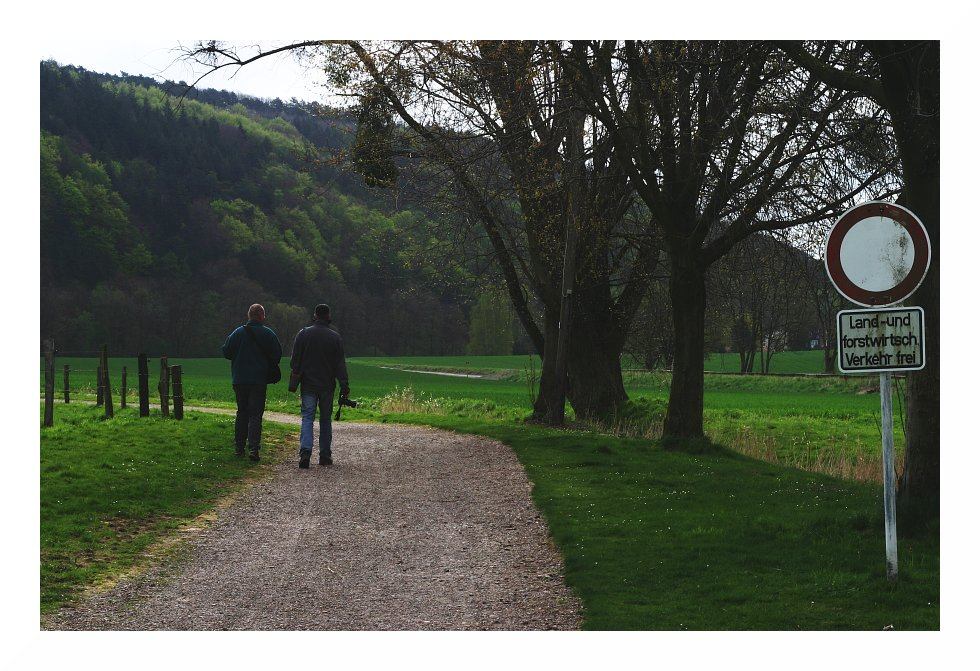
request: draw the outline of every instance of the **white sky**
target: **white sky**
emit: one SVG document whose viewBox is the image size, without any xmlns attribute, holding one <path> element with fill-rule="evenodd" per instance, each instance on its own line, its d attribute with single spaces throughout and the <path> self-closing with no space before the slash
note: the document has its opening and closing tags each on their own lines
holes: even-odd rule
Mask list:
<svg viewBox="0 0 980 671">
<path fill-rule="evenodd" d="M 62 37 L 41 45 L 39 59 L 53 59 L 62 64 L 72 64 L 100 73 L 118 74 L 122 71 L 156 78 L 190 82 L 204 71 L 199 65 L 196 70 L 188 63 L 177 60 L 179 55 L 176 50 L 181 43 L 186 47 L 195 43 L 195 39 L 165 41 L 158 39 L 139 40 L 79 39 L 66 39 Z M 199 87 L 228 90 L 258 97 L 288 100 L 293 97 L 302 100 L 323 100 L 323 74 L 298 63 L 294 57 L 287 53 L 261 59 L 241 69 L 227 68 L 210 75 L 200 82 Z"/>
</svg>

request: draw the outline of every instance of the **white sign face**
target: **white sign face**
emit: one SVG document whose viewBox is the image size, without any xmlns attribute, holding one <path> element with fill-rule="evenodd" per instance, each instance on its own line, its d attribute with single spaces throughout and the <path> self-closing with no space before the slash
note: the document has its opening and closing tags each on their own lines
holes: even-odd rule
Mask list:
<svg viewBox="0 0 980 671">
<path fill-rule="evenodd" d="M 914 259 L 913 238 L 903 226 L 890 217 L 865 218 L 856 224 L 844 235 L 840 249 L 841 268 L 856 286 L 870 292 L 883 292 L 900 283 L 911 271 Z"/>
<path fill-rule="evenodd" d="M 842 311 L 838 313 L 838 367 L 842 373 L 861 373 L 922 370 L 925 365 L 924 313 L 921 307 L 885 308 Z"/>
</svg>

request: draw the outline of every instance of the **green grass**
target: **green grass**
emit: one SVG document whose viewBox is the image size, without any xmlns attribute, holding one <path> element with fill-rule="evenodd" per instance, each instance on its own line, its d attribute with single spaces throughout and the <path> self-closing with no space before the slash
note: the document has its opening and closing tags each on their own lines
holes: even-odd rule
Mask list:
<svg viewBox="0 0 980 671">
<path fill-rule="evenodd" d="M 880 437 L 877 421 L 879 406 L 877 394 L 866 393 L 873 381 L 865 377 L 840 378 L 707 375 L 705 383 L 706 431 L 725 445 L 735 440 L 774 444 L 778 452 L 792 458 L 805 453 L 841 456 L 848 459 L 871 459 L 879 453 Z M 409 387 L 422 396 L 447 400 L 457 415 L 481 416 L 489 412 L 497 418 L 524 418 L 532 401 L 525 375 L 526 357 L 401 357 L 397 358 L 351 358 L 349 364 L 353 398 L 366 402 L 368 410 L 377 405 L 376 401 L 398 388 Z M 216 359 L 171 359 L 184 367 L 184 392 L 188 403 L 232 407 L 234 402 L 228 361 Z M 663 403 L 668 398 L 670 373 L 628 372 L 625 382 L 631 398 Z M 268 407 L 273 410 L 298 413 L 298 396 L 288 393 L 284 382 L 269 388 Z M 381 366 L 497 372 L 492 379 L 460 378 L 390 369 Z M 129 401 L 135 401 L 136 359 L 111 359 L 110 368 L 118 399 L 118 381 L 122 365 L 128 366 Z M 70 386 L 94 396 L 95 378 L 94 372 L 74 372 Z M 94 370 L 95 359 L 58 359 L 58 389 L 61 385 L 60 367 L 67 362 L 74 370 Z M 151 361 L 150 388 L 155 397 L 158 364 Z M 900 426 L 895 436 L 900 454 L 904 442 Z M 507 364 L 517 368 L 496 368 Z"/>
<path fill-rule="evenodd" d="M 499 438 L 514 448 L 534 484 L 534 495 L 566 560 L 569 584 L 583 597 L 587 629 L 823 629 L 938 628 L 939 528 L 900 541 L 901 580 L 892 586 L 884 578 L 879 485 L 828 477 L 786 465 L 819 466 L 821 457 L 836 457 L 869 465 L 872 473 L 880 471 L 880 437 L 877 426 L 878 398 L 868 378 L 706 376 L 706 429 L 717 444 L 698 454 L 663 449 L 658 441 L 582 431 L 555 431 L 524 423 L 530 397 L 519 367 L 501 367 L 516 358 L 432 358 L 352 359 L 349 366 L 354 397 L 365 402 L 358 411 L 345 411 L 345 418 L 419 423 Z M 187 403 L 232 406 L 228 363 L 220 359 L 172 360 L 183 365 Z M 643 412 L 662 412 L 669 388 L 669 373 L 629 373 L 625 384 Z M 428 414 L 386 412 L 395 388 L 412 388 L 411 399 L 435 399 Z M 492 379 L 455 378 L 387 369 L 380 366 L 496 371 Z M 298 400 L 280 384 L 270 390 L 270 409 L 298 412 Z M 114 380 L 124 362 L 130 369 L 130 402 L 134 401 L 135 361 L 112 360 Z M 769 463 L 734 453 L 727 446 L 780 463 Z M 94 367 L 91 361 L 68 361 L 75 368 Z M 95 393 L 91 375 L 86 393 Z M 80 373 L 72 386 L 87 381 Z"/>
<path fill-rule="evenodd" d="M 429 369 L 437 370 L 484 371 L 489 372 L 507 370 L 522 370 L 529 365 L 528 355 L 474 356 L 469 356 L 414 356 L 392 357 L 354 357 L 349 360 L 365 364 L 389 366 L 394 365 L 406 368 Z M 536 360 L 534 365 L 540 367 Z"/>
<path fill-rule="evenodd" d="M 265 468 L 233 455 L 233 418 L 188 412 L 183 421 L 166 420 L 155 414 L 148 418 L 137 418 L 135 410 L 118 411 L 114 420 L 101 419 L 101 409 L 81 404 L 57 405 L 55 426 L 41 429 L 40 471 L 41 609 L 46 613 L 75 598 L 80 590 L 134 566 L 153 542 L 206 510 L 244 478 Z M 270 424 L 265 429 L 266 439 L 281 440 L 286 429 Z"/>
<path fill-rule="evenodd" d="M 408 368 L 457 370 L 464 371 L 478 371 L 523 370 L 528 364 L 528 355 L 477 356 L 460 356 L 357 357 L 356 360 L 366 363 L 381 365 L 397 365 Z M 781 352 L 774 354 L 771 364 L 771 373 L 793 373 L 806 374 L 823 373 L 823 353 L 820 349 L 803 351 Z M 739 372 L 739 357 L 737 353 L 711 353 L 705 363 L 705 370 L 712 372 Z M 628 357 L 624 357 L 624 368 L 642 368 L 640 364 Z M 756 370 L 758 370 L 759 353 L 756 357 Z"/>
<path fill-rule="evenodd" d="M 545 516 L 565 559 L 568 582 L 583 598 L 586 629 L 883 629 L 937 629 L 939 625 L 939 530 L 900 542 L 900 581 L 891 585 L 885 580 L 879 489 L 753 460 L 709 444 L 703 453 L 668 451 L 648 441 L 443 416 L 397 415 L 392 421 L 419 423 L 497 438 L 514 448 L 534 485 L 533 498 Z"/>
<path fill-rule="evenodd" d="M 823 350 L 807 350 L 805 351 L 796 351 L 780 352 L 773 355 L 770 368 L 770 373 L 789 374 L 815 374 L 824 372 L 823 357 Z M 738 353 L 711 353 L 705 363 L 705 371 L 739 373 L 740 360 Z M 755 362 L 755 370 L 759 371 L 761 363 L 760 358 L 762 354 L 756 353 Z"/>
</svg>

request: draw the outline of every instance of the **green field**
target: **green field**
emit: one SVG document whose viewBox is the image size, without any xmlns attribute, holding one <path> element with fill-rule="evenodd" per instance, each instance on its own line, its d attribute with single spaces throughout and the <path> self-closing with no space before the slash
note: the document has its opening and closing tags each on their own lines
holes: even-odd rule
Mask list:
<svg viewBox="0 0 980 671">
<path fill-rule="evenodd" d="M 416 357 L 408 358 L 354 358 L 349 361 L 353 397 L 365 403 L 345 418 L 420 423 L 499 438 L 515 449 L 534 485 L 534 499 L 547 519 L 567 564 L 569 584 L 583 597 L 587 629 L 824 629 L 939 628 L 939 525 L 900 540 L 901 581 L 893 586 L 884 580 L 880 503 L 880 439 L 877 423 L 878 398 L 867 378 L 706 375 L 706 427 L 713 441 L 666 449 L 655 439 L 612 435 L 617 427 L 558 431 L 525 424 L 530 398 L 525 372 L 527 357 Z M 232 406 L 228 362 L 221 359 L 173 360 L 183 365 L 187 404 Z M 669 386 L 668 373 L 627 373 L 632 415 L 649 420 L 662 413 Z M 298 412 L 298 399 L 280 384 L 270 389 L 270 409 Z M 114 382 L 123 364 L 130 368 L 130 403 L 135 403 L 135 360 L 113 360 L 110 367 Z M 398 369 L 490 372 L 487 378 L 458 378 Z M 94 394 L 94 375 L 78 372 L 71 382 L 89 398 Z M 93 369 L 93 360 L 58 360 L 77 369 Z M 227 446 L 227 437 L 203 433 L 199 439 Z M 42 432 L 42 461 L 51 441 Z M 56 406 L 56 423 L 62 421 L 66 409 Z M 93 525 L 110 511 L 89 515 Z M 151 389 L 156 386 L 156 369 L 151 367 Z"/>
<path fill-rule="evenodd" d="M 824 374 L 823 352 L 819 350 L 808 350 L 806 351 L 796 351 L 780 352 L 773 355 L 770 372 L 777 374 Z M 736 353 L 711 353 L 705 363 L 705 370 L 715 372 L 739 373 L 740 356 Z M 761 354 L 756 353 L 755 370 L 759 370 Z"/>
<path fill-rule="evenodd" d="M 500 356 L 433 356 L 383 357 L 357 357 L 356 359 L 365 363 L 389 365 L 393 362 L 406 367 L 413 367 L 466 371 L 471 370 L 486 371 L 509 370 L 524 370 L 529 364 L 527 355 L 502 355 Z M 771 372 L 781 374 L 816 374 L 823 373 L 823 353 L 819 350 L 780 352 L 773 355 Z M 735 373 L 739 372 L 739 357 L 737 353 L 710 353 L 705 363 L 705 371 Z M 642 367 L 627 356 L 624 360 L 624 368 L 630 369 Z M 757 354 L 757 370 L 759 355 Z"/>
<path fill-rule="evenodd" d="M 859 472 L 877 478 L 880 435 L 878 424 L 879 401 L 871 378 L 706 375 L 705 409 L 706 429 L 711 438 L 748 454 L 801 466 L 818 462 L 826 472 Z M 408 388 L 417 399 L 438 399 L 438 412 L 464 417 L 520 421 L 526 417 L 532 400 L 527 377 L 531 370 L 528 357 L 435 357 L 351 358 L 348 363 L 353 397 L 364 402 L 364 409 L 348 413 L 349 418 L 373 416 L 385 409 L 384 397 Z M 217 359 L 171 359 L 170 364 L 182 364 L 187 404 L 234 406 L 228 361 Z M 669 373 L 625 372 L 626 388 L 631 398 L 639 402 L 639 411 L 627 421 L 632 434 L 656 438 L 669 390 Z M 269 409 L 298 413 L 298 398 L 281 383 L 269 388 Z M 110 368 L 117 398 L 120 367 L 128 366 L 129 401 L 135 402 L 136 359 L 111 359 Z M 95 392 L 95 372 L 74 372 L 69 387 L 91 397 Z M 61 365 L 68 364 L 75 371 L 94 371 L 95 359 L 58 359 L 57 388 L 61 391 Z M 490 376 L 478 379 L 446 376 L 401 369 L 483 372 Z M 159 364 L 151 361 L 150 374 L 151 397 L 155 395 Z M 904 440 L 896 413 L 896 441 L 900 455 Z M 794 354 L 819 356 L 820 352 L 806 352 Z"/>
</svg>

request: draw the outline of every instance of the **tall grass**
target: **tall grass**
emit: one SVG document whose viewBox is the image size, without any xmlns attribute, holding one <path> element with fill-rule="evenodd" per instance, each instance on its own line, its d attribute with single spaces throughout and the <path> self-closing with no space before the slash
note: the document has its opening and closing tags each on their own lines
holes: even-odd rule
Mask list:
<svg viewBox="0 0 980 671">
<path fill-rule="evenodd" d="M 416 392 L 412 387 L 395 387 L 392 391 L 377 400 L 374 404 L 380 412 L 388 414 L 426 414 L 443 415 L 447 414 L 445 408 L 446 400 L 429 397 L 423 392 Z"/>
<path fill-rule="evenodd" d="M 881 484 L 882 480 L 881 462 L 873 455 L 853 451 L 839 441 L 829 445 L 815 443 L 806 433 L 789 437 L 780 434 L 757 430 L 749 426 L 740 426 L 733 432 L 708 431 L 709 439 L 743 455 L 771 463 L 848 480 Z M 386 415 L 454 416 L 482 420 L 519 418 L 519 413 L 504 411 L 492 401 L 461 401 L 435 397 L 408 387 L 396 387 L 393 391 L 375 402 L 372 408 Z M 568 427 L 616 437 L 657 441 L 661 440 L 666 404 L 662 399 L 638 399 L 627 403 L 618 415 L 608 421 L 571 419 Z"/>
<path fill-rule="evenodd" d="M 849 452 L 843 448 L 831 449 L 814 449 L 804 436 L 794 440 L 797 444 L 796 449 L 779 449 L 776 437 L 772 435 L 761 434 L 747 427 L 742 427 L 733 437 L 729 436 L 725 446 L 743 455 L 771 463 L 798 468 L 810 472 L 820 473 L 847 480 L 882 484 L 883 474 L 881 461 L 866 454 Z"/>
</svg>

